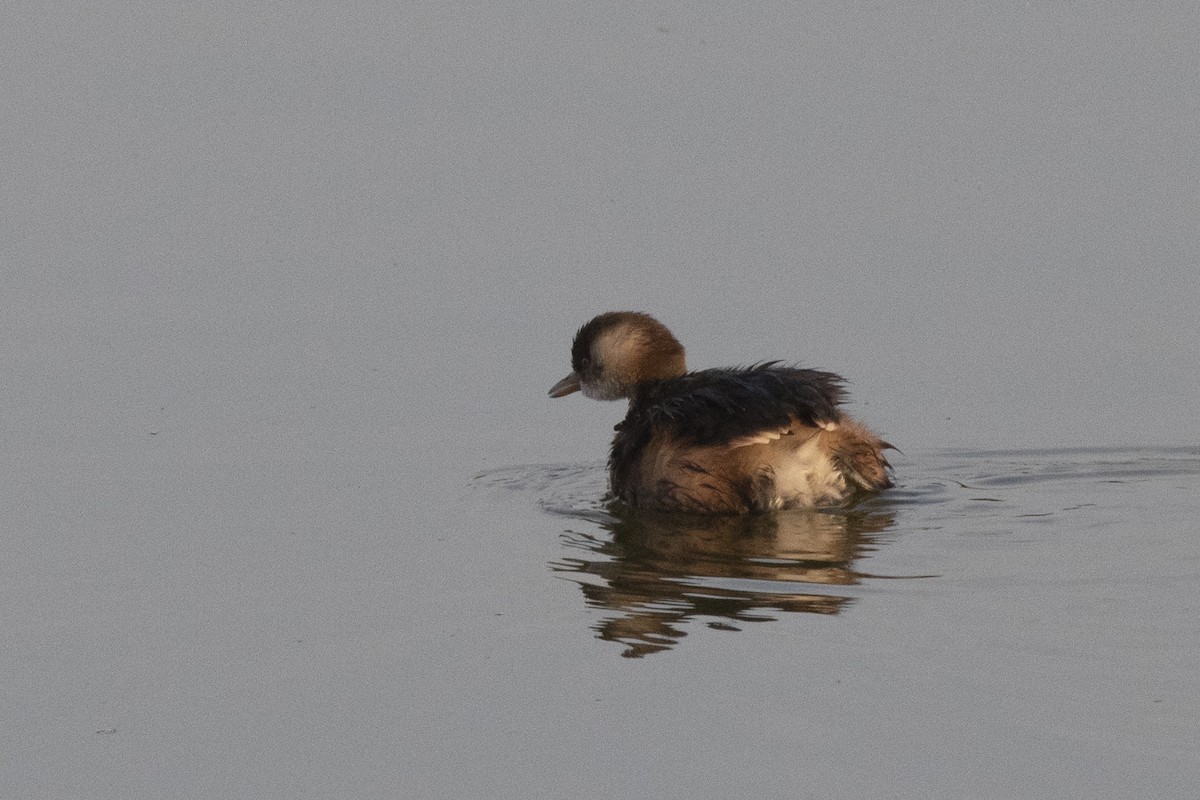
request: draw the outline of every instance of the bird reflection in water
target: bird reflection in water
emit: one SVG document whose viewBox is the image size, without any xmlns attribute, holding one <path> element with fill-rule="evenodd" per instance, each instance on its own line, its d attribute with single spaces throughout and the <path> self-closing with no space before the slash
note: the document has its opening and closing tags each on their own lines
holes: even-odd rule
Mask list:
<svg viewBox="0 0 1200 800">
<path fill-rule="evenodd" d="M 686 634 L 685 625 L 694 618 L 703 618 L 714 629 L 739 630 L 742 623 L 775 620 L 779 611 L 836 614 L 852 602 L 852 596 L 818 588 L 858 584 L 862 576 L 852 566 L 870 547 L 874 535 L 892 526 L 895 518 L 889 512 L 859 508 L 852 509 L 787 511 L 772 514 L 712 516 L 616 511 L 599 523 L 612 535 L 607 537 L 569 530 L 564 536 L 567 545 L 583 553 L 552 564 L 553 569 L 579 583 L 589 605 L 612 612 L 595 626 L 599 638 L 625 645 L 624 657 L 637 658 L 672 648 Z"/>
</svg>

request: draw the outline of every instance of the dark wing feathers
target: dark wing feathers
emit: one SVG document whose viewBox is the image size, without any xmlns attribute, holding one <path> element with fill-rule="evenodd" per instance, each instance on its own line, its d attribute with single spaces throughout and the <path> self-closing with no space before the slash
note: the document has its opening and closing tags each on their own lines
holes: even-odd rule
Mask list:
<svg viewBox="0 0 1200 800">
<path fill-rule="evenodd" d="M 665 430 L 686 441 L 702 446 L 726 443 L 764 431 L 785 429 L 794 419 L 811 426 L 837 421 L 841 417 L 837 407 L 845 398 L 844 379 L 832 373 L 784 366 L 770 362 L 743 368 L 705 370 L 654 383 L 635 395 L 626 423 L 644 430 Z"/>
</svg>

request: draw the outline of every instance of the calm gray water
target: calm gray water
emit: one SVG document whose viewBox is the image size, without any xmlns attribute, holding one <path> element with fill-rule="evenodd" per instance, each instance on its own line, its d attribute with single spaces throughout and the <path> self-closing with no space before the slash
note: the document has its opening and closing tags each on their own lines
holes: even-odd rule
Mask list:
<svg viewBox="0 0 1200 800">
<path fill-rule="evenodd" d="M 1194 798 L 1200 773 L 1200 350 L 1195 321 L 1200 288 L 1199 6 L 1153 8 L 1087 0 L 919 8 L 813 3 L 468 4 L 35 2 L 6 5 L 0 97 L 0 329 L 4 422 L 0 440 L 0 798 L 78 798 Z M 848 509 L 733 520 L 646 517 L 606 506 L 602 463 L 620 406 L 544 396 L 566 370 L 569 339 L 586 318 L 606 309 L 645 309 L 676 331 L 696 368 L 783 358 L 846 375 L 855 413 L 899 447 L 897 489 Z"/>
</svg>

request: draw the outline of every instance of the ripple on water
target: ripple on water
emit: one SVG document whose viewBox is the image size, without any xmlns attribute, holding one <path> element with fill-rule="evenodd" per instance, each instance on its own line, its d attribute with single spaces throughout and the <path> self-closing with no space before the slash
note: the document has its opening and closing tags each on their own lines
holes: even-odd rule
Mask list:
<svg viewBox="0 0 1200 800">
<path fill-rule="evenodd" d="M 1069 521 L 1073 515 L 1091 513 L 1111 495 L 1113 483 L 1175 486 L 1191 498 L 1200 482 L 1200 448 L 1135 450 L 1104 449 L 993 451 L 946 451 L 905 458 L 898 465 L 898 488 L 847 507 L 741 516 L 707 516 L 642 512 L 621 506 L 605 497 L 607 479 L 603 464 L 524 465 L 492 470 L 476 476 L 477 487 L 527 498 L 548 513 L 576 521 L 561 533 L 563 552 L 549 567 L 578 584 L 588 605 L 603 612 L 593 626 L 600 638 L 622 644 L 627 658 L 673 649 L 695 624 L 722 631 L 792 613 L 841 614 L 862 597 L 863 584 L 882 580 L 932 578 L 935 574 L 875 575 L 858 567 L 860 561 L 895 537 L 935 530 L 957 536 L 996 535 Z"/>
</svg>

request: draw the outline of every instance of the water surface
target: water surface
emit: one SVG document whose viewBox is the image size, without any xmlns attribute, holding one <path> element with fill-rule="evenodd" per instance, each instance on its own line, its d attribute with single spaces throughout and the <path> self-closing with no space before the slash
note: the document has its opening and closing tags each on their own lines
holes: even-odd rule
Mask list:
<svg viewBox="0 0 1200 800">
<path fill-rule="evenodd" d="M 905 459 L 906 477 L 900 488 L 838 508 L 743 516 L 706 516 L 652 513 L 627 508 L 607 499 L 602 465 L 513 467 L 489 471 L 476 478 L 482 485 L 510 489 L 563 521 L 563 559 L 550 563 L 553 571 L 578 583 L 588 604 L 604 614 L 595 627 L 600 638 L 628 645 L 623 655 L 638 657 L 676 646 L 695 624 L 721 630 L 738 630 L 744 622 L 776 620 L 782 612 L 837 614 L 849 609 L 881 581 L 892 579 L 937 581 L 955 576 L 942 574 L 878 574 L 867 569 L 883 557 L 890 541 L 909 536 L 986 534 L 1009 541 L 1050 536 L 1059 540 L 1080 537 L 1108 525 L 1129 525 L 1127 488 L 1134 485 L 1143 503 L 1158 495 L 1161 515 L 1186 517 L 1192 496 L 1200 484 L 1200 449 L 1190 448 L 1133 451 L 1113 448 L 1029 451 L 940 451 L 914 463 Z M 1198 552 L 1194 542 L 1180 542 L 1180 558 Z"/>
</svg>

